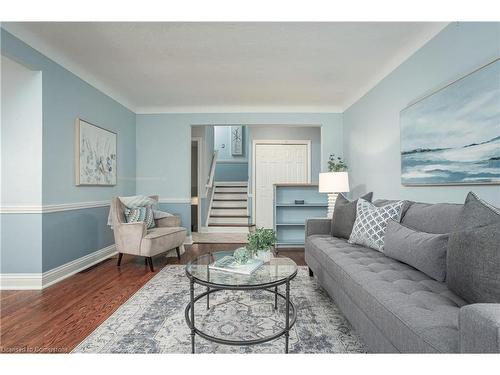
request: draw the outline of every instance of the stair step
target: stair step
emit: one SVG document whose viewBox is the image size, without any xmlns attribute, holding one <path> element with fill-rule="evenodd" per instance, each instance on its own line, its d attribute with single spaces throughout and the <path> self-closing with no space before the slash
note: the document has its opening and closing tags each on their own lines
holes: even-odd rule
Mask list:
<svg viewBox="0 0 500 375">
<path fill-rule="evenodd" d="M 240 225 L 245 225 L 249 224 L 249 218 L 247 217 L 216 217 L 210 216 L 209 220 L 209 224 L 231 225 L 242 224 Z"/>
<path fill-rule="evenodd" d="M 216 202 L 247 202 L 247 199 L 234 199 L 228 198 L 230 199 L 218 198 L 214 198 L 213 201 Z"/>
<path fill-rule="evenodd" d="M 248 186 L 248 182 L 246 181 L 215 181 L 214 184 L 217 187 L 225 187 L 229 186 L 234 187 L 246 187 Z"/>
<path fill-rule="evenodd" d="M 223 215 L 211 214 L 210 217 L 213 218 L 248 218 L 251 216 L 247 215 Z"/>
<path fill-rule="evenodd" d="M 221 200 L 217 201 L 213 201 L 212 209 L 246 209 L 247 207 L 247 201 L 236 201 Z"/>
<path fill-rule="evenodd" d="M 246 208 L 233 207 L 225 208 L 216 208 L 212 207 L 210 214 L 212 216 L 220 216 L 218 215 L 225 216 L 244 216 L 248 215 L 248 212 Z"/>
<path fill-rule="evenodd" d="M 247 198 L 247 194 L 245 193 L 215 193 L 214 196 L 214 200 L 217 199 L 237 199 L 246 200 Z"/>
<path fill-rule="evenodd" d="M 236 193 L 237 194 L 246 194 L 248 189 L 246 188 L 248 187 L 216 187 L 215 192 L 216 193 L 227 193 L 232 194 Z"/>
<path fill-rule="evenodd" d="M 255 226 L 252 224 L 208 224 L 209 227 L 250 227 Z"/>
</svg>

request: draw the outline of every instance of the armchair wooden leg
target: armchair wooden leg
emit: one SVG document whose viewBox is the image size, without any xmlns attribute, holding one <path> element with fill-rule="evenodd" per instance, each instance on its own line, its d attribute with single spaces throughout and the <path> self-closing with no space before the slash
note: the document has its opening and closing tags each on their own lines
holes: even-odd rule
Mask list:
<svg viewBox="0 0 500 375">
<path fill-rule="evenodd" d="M 152 257 L 147 257 L 147 259 L 150 269 L 151 272 L 154 272 L 153 261 L 152 262 Z"/>
<path fill-rule="evenodd" d="M 121 261 L 123 256 L 123 253 L 119 253 L 118 256 L 117 266 L 119 267 L 121 265 Z"/>
<path fill-rule="evenodd" d="M 180 252 L 180 248 L 178 247 L 176 247 L 176 251 L 178 260 L 182 259 L 181 258 Z"/>
</svg>

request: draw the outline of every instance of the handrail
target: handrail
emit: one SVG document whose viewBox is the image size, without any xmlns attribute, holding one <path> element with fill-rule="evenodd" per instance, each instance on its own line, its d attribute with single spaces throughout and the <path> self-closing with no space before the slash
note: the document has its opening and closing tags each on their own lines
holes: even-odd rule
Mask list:
<svg viewBox="0 0 500 375">
<path fill-rule="evenodd" d="M 216 162 L 217 160 L 218 150 L 215 150 L 212 157 L 210 168 L 210 173 L 209 173 L 206 185 L 207 190 L 213 187 L 213 184 L 215 172 Z"/>
</svg>

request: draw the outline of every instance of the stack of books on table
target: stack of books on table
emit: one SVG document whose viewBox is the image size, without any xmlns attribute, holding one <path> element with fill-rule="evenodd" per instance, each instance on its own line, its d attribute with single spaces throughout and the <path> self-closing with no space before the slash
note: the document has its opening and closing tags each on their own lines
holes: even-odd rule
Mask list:
<svg viewBox="0 0 500 375">
<path fill-rule="evenodd" d="M 225 256 L 222 258 L 217 260 L 213 263 L 209 265 L 209 269 L 214 270 L 239 274 L 248 275 L 252 274 L 256 270 L 264 263 L 262 260 L 253 258 L 246 263 L 242 264 L 237 263 L 233 256 Z"/>
</svg>

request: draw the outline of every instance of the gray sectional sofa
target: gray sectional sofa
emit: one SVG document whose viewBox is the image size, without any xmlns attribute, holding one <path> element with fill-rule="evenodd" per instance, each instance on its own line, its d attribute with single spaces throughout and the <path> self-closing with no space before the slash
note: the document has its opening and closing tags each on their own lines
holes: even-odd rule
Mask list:
<svg viewBox="0 0 500 375">
<path fill-rule="evenodd" d="M 376 250 L 348 243 L 346 239 L 333 237 L 331 233 L 332 219 L 309 219 L 306 224 L 305 259 L 310 271 L 333 299 L 371 351 L 376 352 L 429 353 L 489 352 L 500 353 L 500 304 L 470 304 L 449 290 L 445 282 L 439 282 L 410 266 L 388 257 Z M 463 205 L 451 204 L 430 204 L 410 202 L 410 206 L 402 216 L 401 223 L 420 231 L 431 233 L 450 233 Z"/>
</svg>

